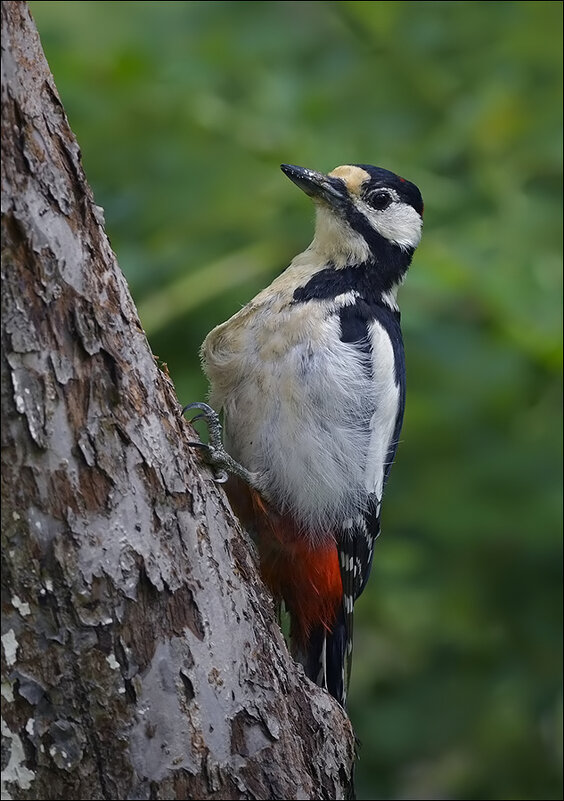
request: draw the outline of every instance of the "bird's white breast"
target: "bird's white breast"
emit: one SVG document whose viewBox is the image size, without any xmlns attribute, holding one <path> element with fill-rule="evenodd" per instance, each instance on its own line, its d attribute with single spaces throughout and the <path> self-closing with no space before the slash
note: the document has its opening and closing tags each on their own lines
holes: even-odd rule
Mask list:
<svg viewBox="0 0 564 801">
<path fill-rule="evenodd" d="M 400 394 L 394 380 L 394 354 L 388 335 L 377 321 L 370 325 L 372 355 L 340 339 L 339 306 L 355 300 L 348 295 L 332 301 L 290 305 L 271 292 L 266 301 L 256 304 L 257 299 L 209 334 L 203 346 L 204 366 L 211 382 L 211 404 L 224 409 L 225 447 L 238 462 L 259 476 L 267 498 L 281 510 L 290 512 L 311 536 L 333 531 L 347 519 L 365 511 L 368 493 L 376 492 L 381 497 L 384 467 L 394 429 Z"/>
</svg>

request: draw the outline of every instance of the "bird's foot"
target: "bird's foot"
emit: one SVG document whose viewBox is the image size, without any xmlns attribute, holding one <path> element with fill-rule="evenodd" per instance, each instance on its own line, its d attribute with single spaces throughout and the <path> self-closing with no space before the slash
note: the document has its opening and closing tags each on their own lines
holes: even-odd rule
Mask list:
<svg viewBox="0 0 564 801">
<path fill-rule="evenodd" d="M 188 445 L 202 449 L 204 457 L 211 467 L 214 473 L 214 482 L 219 483 L 225 483 L 230 475 L 235 475 L 251 487 L 258 489 L 256 476 L 241 465 L 225 451 L 222 441 L 222 427 L 217 412 L 207 404 L 200 402 L 194 402 L 182 408 L 182 415 L 189 411 L 196 410 L 201 412 L 189 420 L 193 423 L 203 419 L 208 427 L 209 437 L 209 444 L 189 440 Z"/>
</svg>

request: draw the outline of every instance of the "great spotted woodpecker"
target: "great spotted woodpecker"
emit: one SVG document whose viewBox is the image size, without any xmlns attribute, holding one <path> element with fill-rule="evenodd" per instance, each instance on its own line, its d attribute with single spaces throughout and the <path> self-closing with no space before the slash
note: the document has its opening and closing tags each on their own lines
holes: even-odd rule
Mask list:
<svg viewBox="0 0 564 801">
<path fill-rule="evenodd" d="M 405 362 L 396 295 L 421 237 L 423 202 L 417 186 L 384 169 L 367 165 L 342 165 L 328 174 L 285 164 L 281 170 L 315 202 L 316 224 L 314 241 L 265 289 L 226 322 L 213 329 L 202 344 L 202 363 L 211 385 L 210 404 L 224 414 L 224 443 L 217 414 L 207 404 L 189 404 L 203 413 L 210 431 L 210 445 L 203 445 L 213 466 L 222 471 L 231 505 L 257 541 L 262 574 L 277 601 L 284 602 L 290 616 L 292 649 L 309 678 L 328 690 L 344 707 L 351 665 L 354 604 L 366 585 L 371 567 L 375 539 L 379 535 L 382 495 L 398 445 L 405 405 Z"/>
</svg>

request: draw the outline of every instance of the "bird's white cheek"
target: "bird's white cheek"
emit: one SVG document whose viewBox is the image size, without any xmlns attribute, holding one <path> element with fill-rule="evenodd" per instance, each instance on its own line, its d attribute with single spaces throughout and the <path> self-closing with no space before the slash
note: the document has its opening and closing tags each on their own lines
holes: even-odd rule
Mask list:
<svg viewBox="0 0 564 801">
<path fill-rule="evenodd" d="M 418 212 L 410 205 L 402 203 L 392 203 L 388 208 L 382 211 L 370 211 L 370 219 L 373 227 L 385 238 L 403 248 L 416 248 L 420 241 L 422 232 L 422 219 Z"/>
</svg>

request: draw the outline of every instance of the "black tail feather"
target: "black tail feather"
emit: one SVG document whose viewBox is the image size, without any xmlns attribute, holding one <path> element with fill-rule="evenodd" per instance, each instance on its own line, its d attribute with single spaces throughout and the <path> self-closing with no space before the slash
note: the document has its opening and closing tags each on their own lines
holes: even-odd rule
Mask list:
<svg viewBox="0 0 564 801">
<path fill-rule="evenodd" d="M 344 612 L 340 606 L 337 617 L 331 631 L 322 626 L 318 626 L 311 632 L 303 662 L 306 675 L 318 685 L 325 688 L 344 708 L 346 704 L 347 684 L 347 655 L 348 635 Z"/>
</svg>

